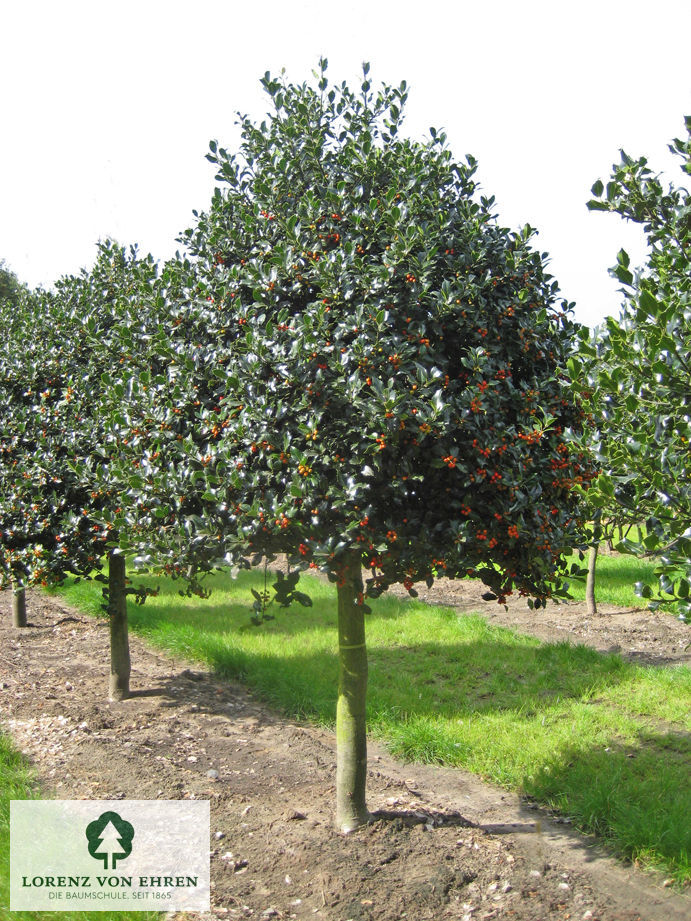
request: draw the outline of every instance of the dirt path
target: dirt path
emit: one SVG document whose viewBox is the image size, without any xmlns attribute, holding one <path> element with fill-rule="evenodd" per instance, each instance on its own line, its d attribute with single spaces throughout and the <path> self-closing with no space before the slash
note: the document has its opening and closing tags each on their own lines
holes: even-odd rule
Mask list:
<svg viewBox="0 0 691 921">
<path fill-rule="evenodd" d="M 567 641 L 590 646 L 602 652 L 614 652 L 640 664 L 663 665 L 691 662 L 691 627 L 668 614 L 650 611 L 646 608 L 625 609 L 605 604 L 598 604 L 598 615 L 589 616 L 584 602 L 548 603 L 547 608 L 539 611 L 530 610 L 526 598 L 508 597 L 506 606 L 482 600 L 482 595 L 488 589 L 476 580 L 443 580 L 436 581 L 431 589 L 417 587 L 420 599 L 428 603 L 453 606 L 462 613 L 481 612 L 493 624 L 507 626 L 521 632 L 531 634 L 546 642 Z M 403 597 L 407 594 L 401 586 L 394 586 L 389 590 Z"/>
<path fill-rule="evenodd" d="M 511 794 L 490 787 L 461 771 L 398 763 L 374 745 L 370 751 L 369 802 L 378 820 L 348 839 L 333 833 L 334 741 L 329 734 L 282 719 L 239 686 L 225 683 L 185 662 L 166 658 L 132 637 L 134 697 L 122 704 L 105 701 L 108 668 L 107 627 L 41 594 L 29 597 L 29 627 L 21 632 L 11 627 L 9 594 L 0 594 L 0 721 L 36 765 L 43 783 L 61 798 L 209 798 L 212 818 L 212 913 L 202 919 L 320 919 L 324 921 L 421 921 L 510 919 L 514 921 L 681 921 L 691 917 L 691 900 L 662 886 L 662 880 L 602 856 L 593 844 Z M 685 656 L 686 630 L 673 628 L 648 649 L 637 649 L 636 623 L 616 619 L 627 626 L 611 643 L 611 625 L 603 641 L 635 655 L 676 662 Z M 554 626 L 544 625 L 547 630 L 563 629 L 562 613 Z"/>
</svg>

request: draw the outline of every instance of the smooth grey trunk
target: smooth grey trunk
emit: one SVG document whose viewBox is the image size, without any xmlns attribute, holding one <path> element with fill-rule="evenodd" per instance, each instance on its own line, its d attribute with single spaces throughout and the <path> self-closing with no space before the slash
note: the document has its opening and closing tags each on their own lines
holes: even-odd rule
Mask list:
<svg viewBox="0 0 691 921">
<path fill-rule="evenodd" d="M 359 554 L 349 554 L 338 588 L 339 684 L 338 693 L 336 734 L 337 738 L 336 825 L 341 832 L 347 833 L 368 822 L 371 818 L 366 803 L 367 750 L 366 729 L 366 700 L 368 669 L 363 606 L 357 604 L 357 594 L 362 591 L 362 578 Z"/>
<path fill-rule="evenodd" d="M 599 543 L 596 542 L 591 545 L 589 550 L 588 563 L 586 586 L 586 607 L 588 615 L 593 615 L 597 614 L 595 590 L 596 566 L 599 548 Z"/>
<path fill-rule="evenodd" d="M 25 628 L 27 624 L 26 597 L 25 588 L 15 586 L 13 589 L 12 606 L 13 626 L 19 628 Z"/>
<path fill-rule="evenodd" d="M 109 556 L 108 610 L 110 629 L 110 666 L 109 697 L 113 700 L 122 700 L 128 698 L 130 693 L 129 686 L 131 667 L 128 636 L 126 589 L 125 557 L 112 552 Z"/>
</svg>

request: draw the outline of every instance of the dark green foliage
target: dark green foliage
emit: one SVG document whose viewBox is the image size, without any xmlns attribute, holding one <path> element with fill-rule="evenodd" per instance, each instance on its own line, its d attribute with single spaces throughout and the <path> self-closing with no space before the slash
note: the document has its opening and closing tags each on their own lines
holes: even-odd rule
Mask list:
<svg viewBox="0 0 691 921">
<path fill-rule="evenodd" d="M 599 180 L 593 187 L 595 198 L 589 204 L 590 209 L 610 211 L 642 225 L 648 241 L 648 262 L 639 272 L 632 271 L 627 253 L 620 251 L 612 274 L 622 282 L 625 299 L 619 321 L 608 318 L 606 330 L 592 343 L 583 343 L 583 360 L 592 382 L 594 412 L 598 415 L 602 437 L 599 459 L 604 472 L 591 492 L 591 500 L 603 508 L 619 507 L 619 513 L 646 525 L 643 543 L 625 541 L 619 548 L 633 552 L 659 555 L 657 587 L 641 583 L 637 588 L 642 597 L 651 599 L 651 607 L 676 601 L 682 617 L 691 614 L 691 481 L 689 477 L 689 440 L 691 436 L 691 208 L 688 191 L 683 187 L 666 189 L 648 167 L 645 157 L 635 160 L 622 152 L 621 163 L 614 165 L 611 180 L 605 187 Z M 669 148 L 680 157 L 683 171 L 691 174 L 691 118 L 686 119 L 687 139 L 675 139 Z"/>
<path fill-rule="evenodd" d="M 51 580 L 98 565 L 109 545 L 191 580 L 191 591 L 202 591 L 197 577 L 223 562 L 247 565 L 253 556 L 286 553 L 297 567 L 317 566 L 339 581 L 344 555 L 355 548 L 370 573 L 365 592 L 375 597 L 392 584 L 471 574 L 481 576 L 500 599 L 516 589 L 541 600 L 562 591 L 563 554 L 581 541 L 577 488 L 591 477 L 577 440 L 584 419 L 562 371 L 572 350 L 575 328 L 540 255 L 530 247 L 531 228 L 515 233 L 501 227 L 475 181 L 476 161 L 456 162 L 436 131 L 423 143 L 398 138 L 407 92 L 405 85 L 373 91 L 366 71 L 359 93 L 328 85 L 323 61 L 314 87 L 263 78 L 275 111 L 261 126 L 242 118 L 242 144 L 236 157 L 212 142 L 210 155 L 221 183 L 207 212 L 181 238 L 188 250 L 157 271 L 151 262 L 106 243 L 92 272 L 62 281 L 56 293 L 4 320 L 13 356 L 2 374 L 8 403 L 21 409 L 2 450 L 12 453 L 12 485 L 2 489 L 6 510 L 29 521 L 18 564 L 26 578 Z M 32 546 L 46 552 L 44 568 L 28 565 Z M 17 488 L 21 503 L 6 499 Z"/>
<path fill-rule="evenodd" d="M 127 300 L 129 283 L 155 271 L 151 262 L 141 262 L 110 244 L 102 245 L 95 269 L 78 277 L 60 279 L 54 292 L 22 290 L 15 306 L 6 301 L 0 312 L 0 334 L 7 346 L 0 364 L 0 401 L 2 420 L 0 435 L 0 524 L 2 531 L 0 563 L 0 584 L 59 583 L 67 573 L 85 575 L 100 566 L 112 536 L 103 516 L 104 509 L 117 506 L 123 496 L 119 484 L 109 481 L 109 470 L 116 443 L 111 440 L 107 421 L 99 413 L 98 395 L 104 368 L 118 364 L 122 354 L 114 349 L 108 331 L 129 320 L 115 304 Z M 92 349 L 93 340 L 99 340 L 99 350 Z"/>
<path fill-rule="evenodd" d="M 583 421 L 565 386 L 561 370 L 572 347 L 573 326 L 538 253 L 529 248 L 530 229 L 515 234 L 496 224 L 492 201 L 477 193 L 474 159 L 456 163 L 439 135 L 421 144 L 397 137 L 407 94 L 405 84 L 373 93 L 366 74 L 359 95 L 327 83 L 323 64 L 316 88 L 263 78 L 275 112 L 260 127 L 242 119 L 243 143 L 236 157 L 212 142 L 210 156 L 225 187 L 183 238 L 192 257 L 196 290 L 187 285 L 188 299 L 170 303 L 177 328 L 201 343 L 200 407 L 189 433 L 206 430 L 204 514 L 228 543 L 230 554 L 287 552 L 296 565 L 314 564 L 338 576 L 340 558 L 354 546 L 371 572 L 367 592 L 374 597 L 390 584 L 477 573 L 502 597 L 515 588 L 542 598 L 552 592 L 561 552 L 578 542 L 576 485 L 590 475 L 569 438 Z"/>
<path fill-rule="evenodd" d="M 16 305 L 25 286 L 20 283 L 15 273 L 8 268 L 4 259 L 0 259 L 0 303 L 7 301 L 12 305 Z"/>
</svg>

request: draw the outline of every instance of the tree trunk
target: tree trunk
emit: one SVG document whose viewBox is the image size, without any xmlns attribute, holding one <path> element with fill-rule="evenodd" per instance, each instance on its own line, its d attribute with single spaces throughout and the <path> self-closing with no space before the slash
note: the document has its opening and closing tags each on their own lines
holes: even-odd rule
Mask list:
<svg viewBox="0 0 691 921">
<path fill-rule="evenodd" d="M 110 669 L 109 696 L 111 700 L 122 700 L 129 697 L 129 683 L 131 667 L 128 637 L 125 562 L 124 556 L 116 553 L 110 553 L 109 558 L 108 610 L 110 627 Z"/>
<path fill-rule="evenodd" d="M 346 833 L 368 822 L 370 817 L 365 800 L 367 767 L 366 708 L 367 675 L 368 670 L 363 606 L 357 604 L 357 594 L 362 591 L 362 580 L 359 554 L 350 554 L 347 559 L 344 573 L 338 588 L 339 680 L 336 732 L 337 736 L 336 823 L 339 830 Z"/>
<path fill-rule="evenodd" d="M 589 551 L 586 587 L 586 601 L 587 613 L 590 615 L 596 615 L 597 611 L 595 595 L 595 587 L 596 565 L 599 548 L 599 542 L 594 542 L 590 547 Z"/>
<path fill-rule="evenodd" d="M 13 586 L 12 612 L 13 618 L 13 626 L 19 628 L 25 628 L 27 625 L 26 600 L 25 590 L 23 587 Z"/>
</svg>

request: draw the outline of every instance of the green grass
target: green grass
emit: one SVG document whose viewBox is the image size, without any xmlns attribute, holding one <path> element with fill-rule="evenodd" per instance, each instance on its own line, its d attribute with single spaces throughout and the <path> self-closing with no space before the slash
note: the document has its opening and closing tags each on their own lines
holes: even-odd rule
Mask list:
<svg viewBox="0 0 691 921">
<path fill-rule="evenodd" d="M 0 733 L 0 918 L 15 921 L 36 921 L 40 917 L 41 921 L 106 921 L 157 921 L 161 916 L 158 912 L 106 911 L 81 912 L 77 911 L 14 911 L 10 913 L 9 906 L 9 881 L 10 877 L 9 854 L 10 842 L 9 838 L 10 800 L 47 798 L 41 791 L 36 782 L 32 768 L 22 756 L 13 746 L 7 736 Z"/>
<path fill-rule="evenodd" d="M 690 877 L 691 805 L 688 781 L 691 757 L 688 734 L 691 691 L 690 668 L 644 668 L 581 646 L 550 644 L 488 624 L 481 616 L 459 616 L 451 610 L 385 597 L 375 602 L 367 626 L 370 671 L 368 718 L 370 731 L 401 757 L 462 767 L 556 808 L 572 818 L 576 827 L 597 833 L 623 855 L 660 868 L 680 881 Z M 163 590 L 143 607 L 130 606 L 130 626 L 157 646 L 213 667 L 220 675 L 241 680 L 289 716 L 309 719 L 329 727 L 334 726 L 337 673 L 335 589 L 313 578 L 304 577 L 305 589 L 314 599 L 314 608 L 280 612 L 276 620 L 258 628 L 249 625 L 250 587 L 262 588 L 259 573 L 245 573 L 236 583 L 224 575 L 214 576 L 214 592 L 208 601 L 179 597 L 176 584 L 147 577 L 144 581 Z M 99 589 L 82 582 L 64 591 L 68 600 L 94 612 L 99 606 Z"/>
<path fill-rule="evenodd" d="M 630 555 L 604 553 L 600 552 L 597 561 L 595 588 L 596 603 L 610 604 L 626 607 L 644 608 L 647 602 L 635 594 L 633 588 L 637 581 L 649 582 L 655 589 L 658 580 L 654 575 L 655 564 L 654 560 L 642 560 Z M 585 578 L 581 581 L 571 581 L 570 592 L 575 600 L 581 601 L 585 600 Z M 575 553 L 572 561 L 581 563 Z M 580 564 L 587 567 L 587 558 Z"/>
</svg>

